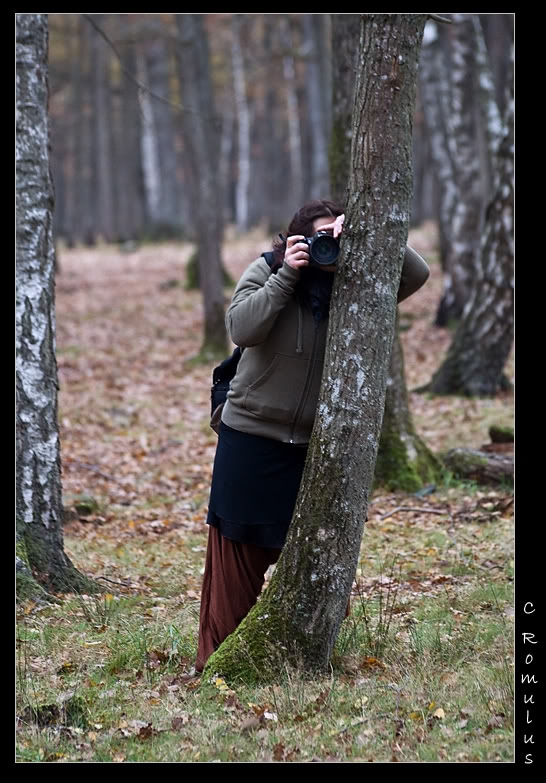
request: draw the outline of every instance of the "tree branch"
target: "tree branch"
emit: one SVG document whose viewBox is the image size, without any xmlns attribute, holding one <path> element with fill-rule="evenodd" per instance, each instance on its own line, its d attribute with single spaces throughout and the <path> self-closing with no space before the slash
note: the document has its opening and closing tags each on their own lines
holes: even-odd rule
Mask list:
<svg viewBox="0 0 546 783">
<path fill-rule="evenodd" d="M 122 58 L 117 48 L 104 31 L 97 24 L 89 14 L 81 14 L 85 18 L 106 42 L 110 47 L 114 53 L 120 64 L 121 69 L 124 75 L 128 78 L 140 89 L 146 92 L 151 96 L 163 103 L 168 105 L 174 108 L 178 111 L 195 111 L 195 110 L 182 107 L 180 104 L 174 103 L 160 95 L 154 92 L 145 84 L 138 79 L 124 66 Z"/>
<path fill-rule="evenodd" d="M 453 24 L 453 21 L 437 14 L 428 14 L 427 17 L 428 18 L 440 23 L 449 24 Z"/>
<path fill-rule="evenodd" d="M 425 508 L 420 508 L 401 506 L 386 514 L 381 516 L 379 520 L 383 520 L 395 514 L 399 511 L 408 511 L 426 513 L 432 513 L 434 514 L 451 516 L 449 511 L 442 511 L 433 509 Z"/>
</svg>

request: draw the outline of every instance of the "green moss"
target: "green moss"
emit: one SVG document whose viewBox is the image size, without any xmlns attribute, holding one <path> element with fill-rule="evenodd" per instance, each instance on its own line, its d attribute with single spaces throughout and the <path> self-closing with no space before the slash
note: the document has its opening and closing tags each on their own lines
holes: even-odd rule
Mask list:
<svg viewBox="0 0 546 783">
<path fill-rule="evenodd" d="M 413 461 L 409 457 L 406 445 L 396 430 L 384 424 L 375 468 L 374 481 L 375 486 L 384 486 L 392 491 L 403 491 L 412 493 L 422 488 L 425 484 L 432 483 L 438 480 L 442 471 L 442 466 L 440 461 L 416 435 L 412 435 L 413 444 L 418 455 Z"/>
<path fill-rule="evenodd" d="M 185 290 L 198 290 L 200 287 L 199 260 L 198 251 L 196 249 L 188 260 L 186 267 L 186 275 Z M 224 287 L 234 287 L 234 281 L 229 274 L 225 267 L 222 264 L 222 274 Z"/>
</svg>

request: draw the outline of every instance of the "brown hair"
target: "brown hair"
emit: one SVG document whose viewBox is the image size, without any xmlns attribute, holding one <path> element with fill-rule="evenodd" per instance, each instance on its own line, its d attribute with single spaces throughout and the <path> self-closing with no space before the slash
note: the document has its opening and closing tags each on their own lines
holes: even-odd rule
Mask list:
<svg viewBox="0 0 546 783">
<path fill-rule="evenodd" d="M 309 237 L 313 235 L 314 231 L 313 224 L 316 219 L 324 217 L 331 217 L 334 219 L 344 213 L 343 209 L 333 202 L 328 200 L 312 200 L 303 205 L 293 217 L 288 227 L 286 236 L 278 235 L 273 241 L 273 251 L 275 259 L 272 269 L 276 270 L 282 265 L 286 248 L 286 241 L 288 236 L 297 234 Z"/>
</svg>

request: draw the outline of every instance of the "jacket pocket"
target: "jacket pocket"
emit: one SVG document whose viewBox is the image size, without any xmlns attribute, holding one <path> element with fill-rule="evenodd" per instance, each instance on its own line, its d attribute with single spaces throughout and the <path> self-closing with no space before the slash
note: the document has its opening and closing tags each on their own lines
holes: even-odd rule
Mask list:
<svg viewBox="0 0 546 783">
<path fill-rule="evenodd" d="M 244 407 L 253 414 L 262 418 L 274 421 L 290 422 L 294 416 L 304 388 L 309 367 L 309 359 L 281 354 L 275 354 L 274 358 L 262 373 L 252 383 L 247 386 L 244 401 Z"/>
</svg>

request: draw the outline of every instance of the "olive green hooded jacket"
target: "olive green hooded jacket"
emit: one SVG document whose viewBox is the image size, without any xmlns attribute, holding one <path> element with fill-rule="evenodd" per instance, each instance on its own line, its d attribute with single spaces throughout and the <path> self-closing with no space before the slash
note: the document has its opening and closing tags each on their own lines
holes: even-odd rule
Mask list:
<svg viewBox="0 0 546 783">
<path fill-rule="evenodd" d="M 244 349 L 222 411 L 222 421 L 228 426 L 241 431 L 295 444 L 308 444 L 316 412 L 323 368 L 328 322 L 327 317 L 317 322 L 312 313 L 294 294 L 301 272 L 284 263 L 274 274 L 264 258 L 260 257 L 247 268 L 238 283 L 226 315 L 226 326 L 233 342 Z M 398 295 L 398 303 L 410 296 L 426 282 L 430 273 L 428 265 L 412 248 L 407 247 Z"/>
</svg>

